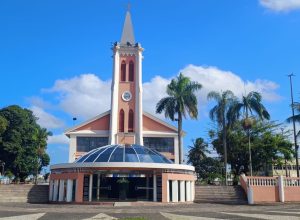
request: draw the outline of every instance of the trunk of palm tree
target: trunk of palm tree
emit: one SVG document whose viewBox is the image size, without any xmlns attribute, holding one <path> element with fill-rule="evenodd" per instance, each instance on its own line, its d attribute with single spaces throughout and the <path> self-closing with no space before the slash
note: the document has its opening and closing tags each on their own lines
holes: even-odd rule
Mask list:
<svg viewBox="0 0 300 220">
<path fill-rule="evenodd" d="M 249 160 L 250 172 L 250 176 L 252 176 L 252 159 L 251 146 L 250 133 L 250 129 L 247 130 L 248 140 L 248 146 L 249 150 L 248 148 L 249 152 Z"/>
<path fill-rule="evenodd" d="M 228 185 L 227 168 L 227 140 L 226 142 L 227 131 L 225 118 L 224 111 L 223 113 L 223 139 L 224 155 L 224 159 L 225 175 L 225 183 L 226 187 Z"/>
<path fill-rule="evenodd" d="M 178 140 L 179 156 L 179 164 L 182 164 L 182 143 L 181 139 L 182 127 L 182 116 L 181 112 L 178 112 Z"/>
<path fill-rule="evenodd" d="M 286 177 L 288 177 L 288 173 L 287 164 L 287 159 L 285 159 L 285 165 Z"/>
<path fill-rule="evenodd" d="M 250 176 L 252 176 L 252 159 L 251 146 L 250 131 L 250 127 L 247 128 L 248 144 L 249 158 L 249 162 Z M 249 117 L 248 109 L 246 106 L 246 117 L 244 118 L 248 119 Z"/>
</svg>

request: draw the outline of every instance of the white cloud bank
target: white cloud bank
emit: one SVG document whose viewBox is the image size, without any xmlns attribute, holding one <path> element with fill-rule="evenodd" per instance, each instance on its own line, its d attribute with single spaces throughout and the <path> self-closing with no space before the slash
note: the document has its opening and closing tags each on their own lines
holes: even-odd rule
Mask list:
<svg viewBox="0 0 300 220">
<path fill-rule="evenodd" d="M 45 90 L 49 92 L 58 94 L 60 108 L 64 111 L 72 116 L 87 119 L 110 109 L 111 87 L 111 82 L 102 80 L 94 74 L 83 74 L 74 78 L 62 80 L 57 80 L 52 88 Z M 232 90 L 237 96 L 241 96 L 245 92 L 256 91 L 260 92 L 265 100 L 270 101 L 275 101 L 281 98 L 276 92 L 278 85 L 271 81 L 265 80 L 245 81 L 236 74 L 229 71 L 220 70 L 216 67 L 208 66 L 209 67 L 189 65 L 181 70 L 184 74 L 188 76 L 194 81 L 201 83 L 204 87 L 198 92 L 199 104 L 203 107 L 206 103 L 206 97 L 208 93 L 213 90 L 220 91 L 224 91 L 228 89 Z M 172 80 L 160 76 L 156 76 L 149 81 L 143 84 L 143 109 L 151 113 L 155 113 L 155 107 L 157 102 L 166 95 L 166 86 Z"/>
<path fill-rule="evenodd" d="M 82 74 L 82 75 L 74 77 L 70 79 L 61 80 L 57 80 L 52 88 L 44 90 L 53 93 L 59 93 L 59 105 L 62 110 L 75 117 L 80 117 L 86 119 L 92 117 L 105 111 L 110 109 L 110 95 L 111 81 L 103 81 L 93 74 Z"/>
<path fill-rule="evenodd" d="M 69 79 L 57 80 L 50 89 L 44 89 L 44 91 L 55 95 L 58 100 L 58 107 L 35 97 L 31 99 L 32 106 L 31 109 L 39 119 L 38 122 L 40 125 L 49 129 L 63 128 L 65 126 L 63 121 L 44 110 L 50 107 L 57 110 L 61 110 L 73 117 L 79 117 L 84 120 L 88 119 L 102 113 L 110 108 L 111 94 L 111 81 L 104 81 L 94 74 L 83 74 Z M 256 91 L 260 92 L 266 101 L 276 101 L 281 98 L 276 91 L 279 86 L 274 82 L 267 80 L 258 79 L 254 81 L 246 81 L 233 72 L 222 70 L 212 66 L 201 66 L 189 65 L 179 71 L 191 78 L 191 80 L 201 83 L 203 87 L 197 94 L 200 109 L 205 109 L 207 105 L 206 97 L 209 92 L 213 90 L 218 91 L 224 91 L 228 89 L 232 90 L 240 98 L 245 92 Z M 166 78 L 159 76 L 155 76 L 148 82 L 143 83 L 143 107 L 145 111 L 155 114 L 156 103 L 162 98 L 166 96 L 166 87 L 175 76 L 170 78 Z M 49 137 L 48 144 L 67 144 L 69 139 L 62 134 Z M 202 110 L 201 114 L 206 114 Z M 163 117 L 163 115 L 158 115 L 158 117 Z"/>
<path fill-rule="evenodd" d="M 64 134 L 61 134 L 57 135 L 49 136 L 48 139 L 47 143 L 50 144 L 69 144 L 69 140 Z"/>
<path fill-rule="evenodd" d="M 34 105 L 29 108 L 31 110 L 32 110 L 34 115 L 38 118 L 37 123 L 42 127 L 49 129 L 53 129 L 60 128 L 64 126 L 64 122 L 58 118 L 49 113 L 48 113 L 42 108 L 38 106 Z"/>
<path fill-rule="evenodd" d="M 285 11 L 285 12 L 300 9 L 300 0 L 259 0 L 260 4 L 264 7 L 271 10 L 280 12 Z"/>
</svg>

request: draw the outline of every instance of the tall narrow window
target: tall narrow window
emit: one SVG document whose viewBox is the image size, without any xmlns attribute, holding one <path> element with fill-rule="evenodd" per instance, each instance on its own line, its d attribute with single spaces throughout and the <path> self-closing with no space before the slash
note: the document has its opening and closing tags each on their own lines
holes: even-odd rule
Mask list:
<svg viewBox="0 0 300 220">
<path fill-rule="evenodd" d="M 124 132 L 124 111 L 125 110 L 121 109 L 119 115 L 119 132 Z"/>
<path fill-rule="evenodd" d="M 134 114 L 133 110 L 130 109 L 129 113 L 128 122 L 128 132 L 133 132 L 134 130 Z"/>
<path fill-rule="evenodd" d="M 134 80 L 134 65 L 133 61 L 130 61 L 129 66 L 129 81 L 133 82 Z"/>
<path fill-rule="evenodd" d="M 126 81 L 126 62 L 124 61 L 122 61 L 121 66 L 121 81 Z"/>
</svg>

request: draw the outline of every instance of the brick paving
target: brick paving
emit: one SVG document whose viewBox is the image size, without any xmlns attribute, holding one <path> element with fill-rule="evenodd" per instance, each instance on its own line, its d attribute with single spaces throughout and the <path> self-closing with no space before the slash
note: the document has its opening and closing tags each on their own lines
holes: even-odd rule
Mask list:
<svg viewBox="0 0 300 220">
<path fill-rule="evenodd" d="M 110 219 L 120 219 L 128 217 L 142 217 L 149 220 L 182 219 L 190 220 L 205 219 L 209 220 L 212 219 L 276 219 L 285 220 L 300 219 L 300 204 L 280 204 L 258 205 L 232 205 L 203 203 L 199 204 L 161 204 L 157 205 L 143 204 L 138 206 L 114 207 L 102 205 L 85 205 L 63 204 L 39 204 L 17 203 L 8 203 L 4 204 L 0 204 L 0 220 L 5 219 L 33 219 L 47 220 L 53 219 L 57 220 L 64 219 L 76 219 L 80 220 L 95 219 L 109 220 Z"/>
</svg>

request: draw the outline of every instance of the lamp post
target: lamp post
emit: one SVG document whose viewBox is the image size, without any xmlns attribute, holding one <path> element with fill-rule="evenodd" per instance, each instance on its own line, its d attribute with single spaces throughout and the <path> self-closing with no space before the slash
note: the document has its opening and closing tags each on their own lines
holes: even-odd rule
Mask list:
<svg viewBox="0 0 300 220">
<path fill-rule="evenodd" d="M 293 73 L 288 75 L 290 83 L 291 102 L 292 114 L 293 130 L 294 139 L 295 149 L 296 168 L 297 173 L 297 177 L 299 177 L 299 167 L 298 152 L 298 148 L 299 148 L 297 144 L 296 128 L 295 121 L 294 104 L 293 96 L 293 92 L 292 77 L 295 76 Z"/>
</svg>

